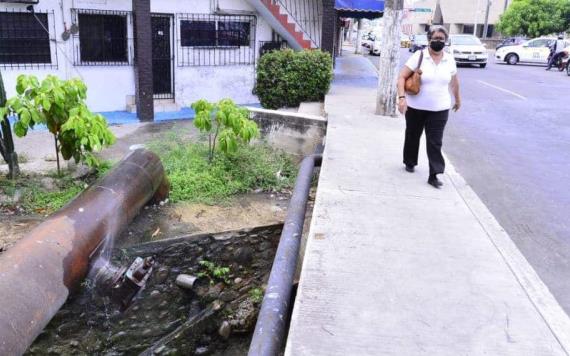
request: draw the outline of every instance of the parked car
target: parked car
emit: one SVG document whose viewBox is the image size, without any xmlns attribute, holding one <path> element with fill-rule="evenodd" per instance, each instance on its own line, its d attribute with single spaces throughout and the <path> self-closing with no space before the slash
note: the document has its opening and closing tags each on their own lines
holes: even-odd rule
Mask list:
<svg viewBox="0 0 570 356">
<path fill-rule="evenodd" d="M 381 49 L 382 45 L 382 42 L 380 38 L 377 38 L 372 44 L 370 48 L 370 55 L 375 55 L 379 56 L 380 54 Z"/>
<path fill-rule="evenodd" d="M 495 60 L 498 62 L 504 62 L 511 65 L 514 65 L 520 62 L 529 63 L 534 63 L 547 64 L 550 53 L 550 46 L 556 38 L 543 37 L 541 38 L 532 39 L 521 44 L 513 46 L 506 46 L 498 49 L 495 54 Z"/>
<path fill-rule="evenodd" d="M 486 67 L 488 59 L 488 54 L 484 44 L 474 35 L 461 34 L 463 35 L 450 35 L 450 45 L 447 51 L 453 55 L 457 64 L 478 64 L 482 68 Z"/>
<path fill-rule="evenodd" d="M 411 38 L 411 45 L 409 49 L 410 52 L 414 53 L 418 50 L 424 49 L 428 44 L 427 35 L 425 34 L 418 34 L 420 35 L 416 35 Z"/>
<path fill-rule="evenodd" d="M 510 46 L 519 45 L 524 42 L 528 40 L 527 39 L 526 37 L 509 37 L 500 42 L 496 47 L 496 50 L 506 46 Z"/>
<path fill-rule="evenodd" d="M 409 36 L 405 34 L 402 34 L 400 40 L 400 44 L 401 48 L 409 48 L 411 45 L 411 41 Z"/>
<path fill-rule="evenodd" d="M 371 48 L 372 44 L 375 40 L 375 35 L 371 33 L 367 33 L 362 36 L 361 45 L 366 48 Z"/>
</svg>

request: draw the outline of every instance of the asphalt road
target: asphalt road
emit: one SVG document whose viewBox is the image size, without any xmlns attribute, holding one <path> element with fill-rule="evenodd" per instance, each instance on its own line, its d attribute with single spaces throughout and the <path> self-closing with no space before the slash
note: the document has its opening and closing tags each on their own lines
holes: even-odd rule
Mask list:
<svg viewBox="0 0 570 356">
<path fill-rule="evenodd" d="M 570 102 L 570 77 L 556 70 L 546 71 L 544 66 L 495 64 L 492 56 L 487 68 L 463 67 L 459 69 L 463 106 L 459 113 L 451 113 L 444 139 L 444 150 L 458 170 L 485 203 L 534 268 L 565 310 L 570 313 Z M 402 62 L 411 54 L 402 50 Z M 373 64 L 378 65 L 378 57 L 369 57 Z"/>
</svg>

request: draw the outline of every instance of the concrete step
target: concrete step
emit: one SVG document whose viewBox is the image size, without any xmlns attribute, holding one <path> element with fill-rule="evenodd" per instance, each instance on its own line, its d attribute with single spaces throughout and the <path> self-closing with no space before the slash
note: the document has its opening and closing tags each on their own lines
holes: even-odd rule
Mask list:
<svg viewBox="0 0 570 356">
<path fill-rule="evenodd" d="M 181 106 L 172 99 L 155 99 L 154 102 L 154 112 L 175 112 L 181 110 Z M 136 103 L 128 98 L 126 107 L 126 111 L 132 113 L 137 113 Z"/>
</svg>

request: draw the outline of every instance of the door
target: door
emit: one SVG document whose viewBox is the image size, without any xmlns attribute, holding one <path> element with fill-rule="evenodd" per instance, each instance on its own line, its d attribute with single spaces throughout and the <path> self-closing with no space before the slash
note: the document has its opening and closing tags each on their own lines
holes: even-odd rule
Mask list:
<svg viewBox="0 0 570 356">
<path fill-rule="evenodd" d="M 522 61 L 534 63 L 541 63 L 546 62 L 550 51 L 548 46 L 549 42 L 548 39 L 537 39 L 535 40 L 529 41 L 526 47 L 524 47 L 523 56 Z"/>
<path fill-rule="evenodd" d="M 152 51 L 153 73 L 153 93 L 155 99 L 174 99 L 174 83 L 173 66 L 172 47 L 171 24 L 171 16 L 165 15 L 152 15 L 151 21 L 152 33 Z"/>
</svg>

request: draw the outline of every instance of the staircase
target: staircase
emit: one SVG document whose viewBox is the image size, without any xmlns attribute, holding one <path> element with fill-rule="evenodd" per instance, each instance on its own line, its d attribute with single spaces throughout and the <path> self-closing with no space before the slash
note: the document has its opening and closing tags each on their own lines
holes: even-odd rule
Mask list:
<svg viewBox="0 0 570 356">
<path fill-rule="evenodd" d="M 296 50 L 315 48 L 319 48 L 321 39 L 322 9 L 322 0 L 248 0 L 251 4 L 280 36 L 287 41 L 290 47 Z"/>
</svg>

